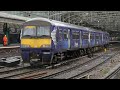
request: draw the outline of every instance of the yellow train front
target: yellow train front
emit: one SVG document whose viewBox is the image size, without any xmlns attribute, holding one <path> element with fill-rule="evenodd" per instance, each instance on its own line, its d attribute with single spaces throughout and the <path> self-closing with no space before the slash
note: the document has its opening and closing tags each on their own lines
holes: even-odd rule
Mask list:
<svg viewBox="0 0 120 90">
<path fill-rule="evenodd" d="M 44 21 L 34 20 L 29 20 L 31 21 L 26 21 L 28 22 L 24 23 L 23 28 L 21 31 L 21 54 L 23 61 L 23 62 L 27 62 L 31 64 L 32 65 L 39 64 L 43 65 L 44 64 L 49 64 L 51 63 L 52 53 L 52 38 L 50 37 L 51 31 L 50 32 L 50 27 L 49 23 L 45 23 Z"/>
</svg>

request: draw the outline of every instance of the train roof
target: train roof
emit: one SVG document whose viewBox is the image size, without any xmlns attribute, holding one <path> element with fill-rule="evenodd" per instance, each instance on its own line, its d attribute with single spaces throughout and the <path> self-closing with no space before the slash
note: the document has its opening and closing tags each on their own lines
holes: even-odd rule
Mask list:
<svg viewBox="0 0 120 90">
<path fill-rule="evenodd" d="M 65 27 L 78 29 L 82 29 L 88 31 L 97 32 L 101 32 L 102 33 L 104 31 L 101 31 L 87 27 L 80 26 L 67 23 L 58 21 L 45 18 L 40 17 L 38 18 L 33 18 L 26 21 L 27 22 L 37 21 L 37 23 L 40 22 L 45 24 L 48 25 L 52 25 Z M 45 22 L 46 22 L 47 23 L 45 23 Z"/>
</svg>

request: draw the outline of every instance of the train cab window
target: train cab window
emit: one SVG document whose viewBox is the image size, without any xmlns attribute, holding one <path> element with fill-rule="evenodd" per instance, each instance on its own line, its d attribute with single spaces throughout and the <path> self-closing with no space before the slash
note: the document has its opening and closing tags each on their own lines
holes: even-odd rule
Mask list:
<svg viewBox="0 0 120 90">
<path fill-rule="evenodd" d="M 48 26 L 39 26 L 41 27 L 37 27 L 37 36 L 47 35 L 50 36 L 50 27 Z"/>
<path fill-rule="evenodd" d="M 36 26 L 25 26 L 22 32 L 22 36 L 36 36 Z"/>
</svg>

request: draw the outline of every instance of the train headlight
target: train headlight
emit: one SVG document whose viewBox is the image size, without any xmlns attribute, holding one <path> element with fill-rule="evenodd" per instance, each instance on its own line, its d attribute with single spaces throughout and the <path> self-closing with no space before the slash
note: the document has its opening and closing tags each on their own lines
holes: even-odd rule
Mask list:
<svg viewBox="0 0 120 90">
<path fill-rule="evenodd" d="M 31 46 L 29 45 L 23 45 L 22 43 L 21 48 L 29 48 Z"/>
<path fill-rule="evenodd" d="M 45 48 L 50 48 L 51 46 L 52 45 L 45 44 L 40 47 Z"/>
</svg>

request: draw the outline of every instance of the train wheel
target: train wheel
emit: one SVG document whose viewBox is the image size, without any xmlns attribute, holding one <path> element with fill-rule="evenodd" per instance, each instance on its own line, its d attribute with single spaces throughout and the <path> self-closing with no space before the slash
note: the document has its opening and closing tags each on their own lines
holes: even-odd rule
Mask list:
<svg viewBox="0 0 120 90">
<path fill-rule="evenodd" d="M 75 53 L 75 59 L 77 56 L 77 51 L 73 52 Z"/>
<path fill-rule="evenodd" d="M 88 48 L 87 51 L 88 57 L 91 58 L 92 56 L 92 52 L 90 48 Z"/>
<path fill-rule="evenodd" d="M 30 60 L 30 62 L 29 62 L 31 67 L 36 67 L 41 66 L 40 62 L 35 62 Z"/>
<path fill-rule="evenodd" d="M 68 53 L 67 52 L 63 55 L 65 55 L 65 59 L 69 58 L 68 57 Z"/>
<path fill-rule="evenodd" d="M 80 56 L 79 49 L 77 52 L 77 57 L 79 57 Z"/>
<path fill-rule="evenodd" d="M 86 55 L 86 51 L 87 50 L 83 49 L 83 56 Z"/>
<path fill-rule="evenodd" d="M 81 56 L 83 56 L 83 50 L 81 50 Z"/>
<path fill-rule="evenodd" d="M 94 51 L 94 48 L 91 48 L 91 53 L 93 58 Z"/>
<path fill-rule="evenodd" d="M 53 70 L 55 68 L 55 64 L 59 63 L 58 62 L 58 59 L 56 54 L 55 56 L 54 54 L 53 59 L 51 65 Z"/>
<path fill-rule="evenodd" d="M 77 56 L 77 51 L 73 52 L 75 53 L 75 59 Z"/>
<path fill-rule="evenodd" d="M 36 67 L 36 65 L 32 62 L 30 62 L 30 66 L 32 67 Z"/>
<path fill-rule="evenodd" d="M 62 56 L 62 52 L 60 55 L 60 61 L 64 60 L 63 59 Z"/>
<path fill-rule="evenodd" d="M 56 55 L 53 56 L 52 64 L 57 64 L 57 62 L 58 60 Z"/>
<path fill-rule="evenodd" d="M 75 58 L 75 52 L 73 52 L 72 57 Z"/>
<path fill-rule="evenodd" d="M 80 55 L 83 56 L 84 54 L 83 55 L 83 50 L 80 50 Z"/>
</svg>

